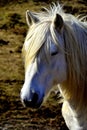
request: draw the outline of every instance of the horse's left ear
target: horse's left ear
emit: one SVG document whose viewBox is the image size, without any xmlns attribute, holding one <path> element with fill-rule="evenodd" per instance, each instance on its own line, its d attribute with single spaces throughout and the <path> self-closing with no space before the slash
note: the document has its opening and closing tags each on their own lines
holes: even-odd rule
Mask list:
<svg viewBox="0 0 87 130">
<path fill-rule="evenodd" d="M 58 32 L 59 30 L 60 32 L 63 27 L 64 22 L 63 21 L 62 17 L 58 14 L 56 14 L 56 16 L 54 20 L 54 26 L 56 30 L 57 28 Z"/>
<path fill-rule="evenodd" d="M 26 12 L 26 20 L 29 27 L 33 24 L 39 22 L 39 20 L 36 15 L 28 10 Z"/>
</svg>

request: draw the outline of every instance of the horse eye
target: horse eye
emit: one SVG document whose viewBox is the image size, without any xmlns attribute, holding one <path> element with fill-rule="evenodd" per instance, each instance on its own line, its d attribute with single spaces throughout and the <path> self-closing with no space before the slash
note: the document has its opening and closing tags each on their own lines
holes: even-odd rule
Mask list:
<svg viewBox="0 0 87 130">
<path fill-rule="evenodd" d="M 50 52 L 51 56 L 53 56 L 57 54 L 58 54 L 58 48 L 56 44 L 54 44 L 51 40 L 50 45 Z"/>
<path fill-rule="evenodd" d="M 58 54 L 57 50 L 56 52 L 52 52 L 51 55 L 52 56 L 53 56 Z"/>
</svg>

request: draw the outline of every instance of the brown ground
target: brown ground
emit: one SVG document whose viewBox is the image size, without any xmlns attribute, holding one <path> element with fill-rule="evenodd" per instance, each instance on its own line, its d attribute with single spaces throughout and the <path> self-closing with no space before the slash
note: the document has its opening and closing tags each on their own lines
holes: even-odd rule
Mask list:
<svg viewBox="0 0 87 130">
<path fill-rule="evenodd" d="M 40 9 L 43 5 L 48 6 L 47 4 L 43 2 L 39 3 L 27 2 L 22 2 L 22 0 L 18 1 L 20 2 L 7 4 L 6 6 L 0 7 L 0 130 L 51 130 L 67 130 L 63 119 L 61 115 L 61 103 L 59 106 L 58 101 L 58 97 L 53 91 L 48 99 L 43 105 L 40 109 L 37 110 L 27 109 L 22 106 L 20 99 L 20 92 L 22 85 L 24 81 L 24 71 L 21 53 L 21 50 L 27 30 L 27 26 L 25 20 L 25 12 L 27 9 L 36 11 Z M 83 14 L 87 14 L 87 4 L 86 0 L 72 0 L 70 1 L 68 0 L 64 2 L 66 3 L 65 10 L 69 13 L 76 15 L 80 13 Z"/>
</svg>

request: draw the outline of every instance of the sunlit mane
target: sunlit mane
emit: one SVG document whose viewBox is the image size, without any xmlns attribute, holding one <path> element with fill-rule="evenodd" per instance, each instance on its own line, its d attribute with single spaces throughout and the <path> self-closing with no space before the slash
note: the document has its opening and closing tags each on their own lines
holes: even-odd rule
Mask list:
<svg viewBox="0 0 87 130">
<path fill-rule="evenodd" d="M 51 5 L 50 9 L 44 9 L 47 11 L 35 14 L 39 18 L 40 22 L 31 26 L 29 29 L 27 36 L 25 40 L 26 45 L 26 47 L 24 43 L 23 50 L 23 54 L 25 58 L 25 68 L 32 62 L 38 53 L 41 47 L 45 44 L 46 44 L 48 34 L 50 33 L 51 36 L 54 41 L 55 44 L 55 41 L 58 45 L 59 46 L 58 38 L 57 38 L 54 27 L 52 25 L 54 18 L 57 13 L 61 15 L 64 21 L 64 27 L 63 34 L 65 46 L 64 51 L 66 56 L 66 60 L 68 65 L 68 80 L 67 82 L 62 84 L 61 86 L 64 87 L 65 98 L 69 100 L 73 98 L 74 99 L 77 95 L 78 105 L 78 106 L 82 106 L 83 99 L 86 104 L 87 104 L 87 36 L 86 38 L 87 32 L 87 24 L 84 20 L 84 22 L 82 22 L 73 16 L 73 15 L 65 13 L 64 12 L 62 8 L 62 6 L 58 5 L 60 4 L 56 5 L 54 3 L 53 8 Z M 79 100 L 78 94 L 81 90 L 81 97 Z M 71 83 L 73 87 L 69 87 L 71 86 Z"/>
</svg>

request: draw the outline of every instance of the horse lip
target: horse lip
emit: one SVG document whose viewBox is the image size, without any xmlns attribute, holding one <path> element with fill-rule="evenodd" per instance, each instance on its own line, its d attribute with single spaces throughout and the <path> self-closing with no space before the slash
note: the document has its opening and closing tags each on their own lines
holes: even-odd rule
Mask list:
<svg viewBox="0 0 87 130">
<path fill-rule="evenodd" d="M 42 98 L 42 100 L 35 103 L 34 104 L 30 98 L 29 100 L 25 100 L 23 101 L 22 99 L 22 103 L 24 107 L 32 108 L 33 109 L 37 109 L 41 107 L 43 100 Z"/>
<path fill-rule="evenodd" d="M 42 101 L 36 104 L 35 107 L 36 108 L 40 108 L 42 104 L 43 100 Z"/>
<path fill-rule="evenodd" d="M 42 101 L 41 102 L 34 104 L 31 102 L 27 104 L 25 104 L 25 106 L 30 108 L 37 109 L 41 107 Z"/>
</svg>

